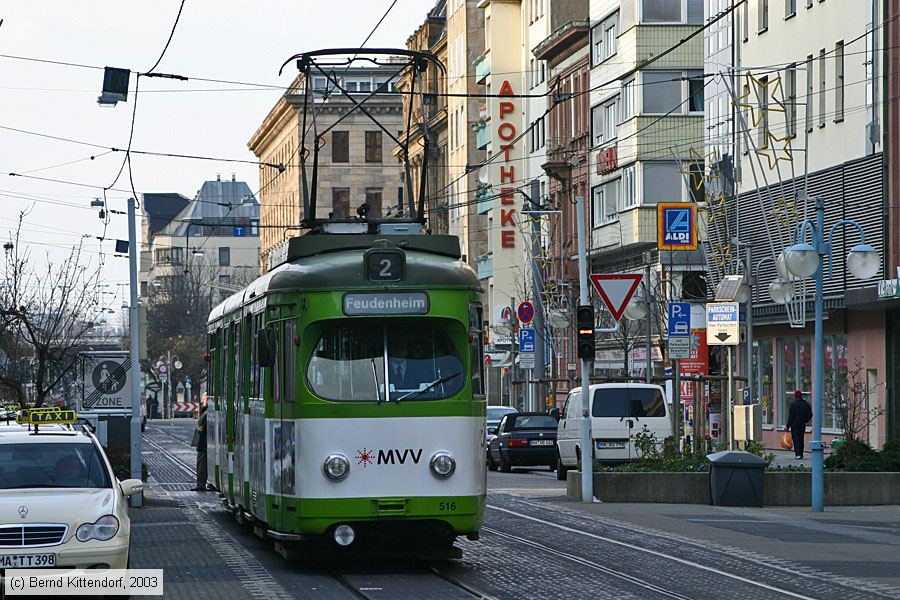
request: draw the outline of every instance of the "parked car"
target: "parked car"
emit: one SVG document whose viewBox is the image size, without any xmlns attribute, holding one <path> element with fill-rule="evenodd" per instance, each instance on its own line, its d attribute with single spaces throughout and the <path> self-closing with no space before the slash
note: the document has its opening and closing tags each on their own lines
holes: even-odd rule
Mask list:
<svg viewBox="0 0 900 600">
<path fill-rule="evenodd" d="M 130 531 L 127 497 L 143 490 L 143 483 L 138 479 L 117 480 L 100 444 L 86 428 L 50 421 L 44 415 L 37 431 L 29 431 L 28 425 L 0 424 L 0 570 L 11 568 L 37 568 L 122 569 L 128 566 Z M 34 409 L 30 412 L 45 415 L 54 409 Z"/>
<path fill-rule="evenodd" d="M 517 412 L 515 408 L 508 406 L 487 406 L 487 421 L 486 434 L 489 440 L 492 436 L 496 435 L 497 429 L 503 416 Z"/>
<path fill-rule="evenodd" d="M 633 435 L 645 427 L 654 435 L 660 445 L 672 432 L 671 419 L 663 388 L 657 385 L 632 383 L 608 383 L 588 386 L 591 399 L 591 421 L 593 444 L 593 457 L 602 463 L 612 464 L 632 461 L 638 458 L 634 445 Z M 581 387 L 570 390 L 561 413 L 557 435 L 558 458 L 557 477 L 564 481 L 568 470 L 576 467 L 581 456 L 581 410 L 582 406 Z"/>
<path fill-rule="evenodd" d="M 495 472 L 498 468 L 504 472 L 510 472 L 513 466 L 547 466 L 552 470 L 556 468 L 556 451 L 557 419 L 547 413 L 538 412 L 509 413 L 502 418 L 496 435 L 491 441 L 488 448 L 488 468 Z"/>
</svg>

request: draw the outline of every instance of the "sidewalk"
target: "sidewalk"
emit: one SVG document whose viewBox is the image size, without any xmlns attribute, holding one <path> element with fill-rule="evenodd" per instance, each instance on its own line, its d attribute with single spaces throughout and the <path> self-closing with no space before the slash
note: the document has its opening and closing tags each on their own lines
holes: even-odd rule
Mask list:
<svg viewBox="0 0 900 600">
<path fill-rule="evenodd" d="M 825 513 L 814 513 L 808 508 L 740 508 L 685 504 L 619 504 L 603 503 L 585 504 L 562 497 L 540 499 L 532 498 L 530 502 L 543 505 L 553 511 L 576 516 L 614 527 L 620 527 L 637 536 L 660 534 L 676 545 L 701 545 L 723 549 L 730 555 L 763 561 L 777 569 L 796 564 L 805 573 L 820 573 L 834 581 L 850 579 L 860 589 L 880 590 L 889 585 L 891 597 L 900 597 L 900 506 L 826 507 Z"/>
<path fill-rule="evenodd" d="M 801 466 L 811 469 L 811 451 L 807 448 L 804 453 L 803 459 L 796 459 L 793 450 L 769 449 L 765 450 L 766 455 L 770 453 L 775 455 L 775 459 L 772 463 L 772 466 L 784 467 L 789 466 Z M 830 451 L 826 450 L 826 458 L 830 455 Z"/>
</svg>

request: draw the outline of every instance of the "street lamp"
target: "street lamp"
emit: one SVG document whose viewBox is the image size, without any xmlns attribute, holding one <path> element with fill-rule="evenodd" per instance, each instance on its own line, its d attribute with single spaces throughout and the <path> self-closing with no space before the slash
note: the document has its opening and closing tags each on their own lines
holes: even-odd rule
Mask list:
<svg viewBox="0 0 900 600">
<path fill-rule="evenodd" d="M 784 266 L 788 274 L 800 279 L 815 276 L 815 330 L 813 386 L 813 439 L 810 445 L 812 456 L 812 511 L 824 512 L 824 444 L 821 438 L 822 428 L 824 364 L 823 309 L 823 259 L 827 256 L 829 260 L 829 277 L 831 276 L 833 235 L 838 227 L 849 226 L 856 228 L 860 236 L 860 243 L 852 247 L 847 256 L 847 267 L 854 276 L 861 279 L 874 278 L 880 267 L 880 257 L 872 247 L 866 244 L 862 227 L 855 221 L 843 219 L 831 226 L 826 240 L 824 233 L 824 197 L 816 196 L 816 218 L 814 223 L 809 219 L 805 219 L 797 225 L 794 244 L 782 252 Z M 805 242 L 807 229 L 812 243 Z M 782 291 L 787 282 L 781 281 Z"/>
</svg>

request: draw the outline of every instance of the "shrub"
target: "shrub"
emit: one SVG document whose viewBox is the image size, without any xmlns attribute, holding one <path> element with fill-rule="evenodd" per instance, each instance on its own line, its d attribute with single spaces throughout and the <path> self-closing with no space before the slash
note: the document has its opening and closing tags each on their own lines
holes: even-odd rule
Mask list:
<svg viewBox="0 0 900 600">
<path fill-rule="evenodd" d="M 885 471 L 900 471 L 900 440 L 895 439 L 885 443 L 880 453 L 882 465 L 882 469 Z"/>
<path fill-rule="evenodd" d="M 882 461 L 878 453 L 867 444 L 859 440 L 848 440 L 840 446 L 825 462 L 825 467 L 830 470 L 863 471 L 882 471 Z"/>
</svg>

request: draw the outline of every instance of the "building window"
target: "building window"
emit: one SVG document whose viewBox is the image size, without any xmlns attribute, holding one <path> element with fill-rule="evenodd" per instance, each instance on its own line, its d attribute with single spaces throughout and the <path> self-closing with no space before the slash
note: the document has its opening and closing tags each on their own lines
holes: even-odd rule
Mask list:
<svg viewBox="0 0 900 600">
<path fill-rule="evenodd" d="M 834 58 L 835 72 L 835 111 L 834 121 L 839 122 L 844 120 L 844 83 L 845 78 L 844 73 L 844 41 L 838 41 L 835 46 L 835 54 Z"/>
<path fill-rule="evenodd" d="M 670 112 L 682 112 L 677 109 L 683 100 L 682 95 L 682 82 L 680 78 L 683 74 L 679 72 L 658 72 L 654 71 L 642 73 L 642 88 L 643 94 L 642 113 L 657 113 L 662 114 Z"/>
<path fill-rule="evenodd" d="M 655 204 L 659 202 L 676 202 L 683 200 L 683 177 L 680 171 L 678 162 L 644 162 L 642 168 L 642 204 Z"/>
<path fill-rule="evenodd" d="M 694 162 L 689 164 L 687 180 L 689 190 L 690 200 L 696 203 L 705 202 L 705 188 L 704 163 L 700 162 Z"/>
<path fill-rule="evenodd" d="M 218 281 L 220 285 L 224 285 L 227 286 L 231 284 L 231 276 L 226 274 L 223 274 L 218 276 Z"/>
<path fill-rule="evenodd" d="M 253 236 L 258 236 L 259 234 L 259 220 L 251 220 L 250 225 L 250 235 Z"/>
<path fill-rule="evenodd" d="M 349 163 L 349 131 L 332 131 L 332 163 Z"/>
<path fill-rule="evenodd" d="M 756 397 L 750 402 L 760 402 L 762 411 L 762 424 L 769 425 L 774 425 L 774 382 L 773 377 L 774 373 L 773 356 L 773 341 L 769 339 L 754 341 L 753 348 L 754 352 L 753 359 L 753 376 L 755 380 L 754 390 Z"/>
<path fill-rule="evenodd" d="M 600 22 L 592 28 L 591 33 L 592 42 L 591 43 L 592 52 L 591 59 L 591 64 L 595 65 L 599 64 L 617 53 L 617 42 L 619 13 L 617 11 Z"/>
<path fill-rule="evenodd" d="M 701 74 L 700 76 L 689 77 L 688 82 L 688 92 L 689 96 L 688 105 L 689 112 L 704 112 L 704 91 L 706 83 L 704 78 Z"/>
<path fill-rule="evenodd" d="M 758 33 L 764 33 L 768 28 L 768 0 L 757 0 L 758 4 Z"/>
<path fill-rule="evenodd" d="M 778 422 L 780 426 L 786 425 L 789 404 L 794 400 L 794 391 L 799 390 L 805 392 L 811 391 L 811 384 L 812 374 L 811 361 L 812 349 L 809 338 L 783 338 L 778 340 L 781 389 L 778 406 L 779 412 Z"/>
<path fill-rule="evenodd" d="M 592 190 L 591 217 L 592 227 L 597 228 L 609 223 L 614 222 L 618 217 L 618 204 L 617 200 L 620 181 L 621 180 L 617 179 L 601 185 L 595 186 Z"/>
<path fill-rule="evenodd" d="M 796 65 L 792 64 L 785 71 L 784 79 L 785 83 L 785 98 L 786 102 L 785 109 L 786 131 L 788 137 L 796 137 L 797 117 L 797 95 L 796 78 L 797 72 Z"/>
<path fill-rule="evenodd" d="M 758 104 L 757 108 L 760 118 L 757 128 L 757 148 L 768 148 L 768 137 L 767 135 L 769 128 L 768 92 L 768 76 L 760 77 L 760 82 L 756 91 Z"/>
<path fill-rule="evenodd" d="M 642 0 L 642 22 L 647 23 L 682 23 L 682 0 Z"/>
<path fill-rule="evenodd" d="M 624 83 L 622 95 L 622 121 L 629 119 L 635 115 L 636 83 L 635 79 L 632 79 Z"/>
<path fill-rule="evenodd" d="M 633 166 L 622 170 L 621 187 L 620 193 L 621 199 L 621 204 L 623 208 L 627 208 L 636 205 L 635 180 L 635 170 Z"/>
<path fill-rule="evenodd" d="M 231 266 L 230 255 L 230 247 L 220 247 L 218 250 L 218 254 L 219 266 Z"/>
<path fill-rule="evenodd" d="M 806 108 L 806 132 L 812 132 L 813 126 L 813 102 L 812 100 L 814 95 L 813 72 L 813 55 L 808 55 L 805 63 L 806 69 L 806 81 L 807 79 L 805 106 Z"/>
<path fill-rule="evenodd" d="M 382 163 L 382 131 L 365 131 L 365 163 Z"/>
<path fill-rule="evenodd" d="M 366 188 L 366 203 L 369 207 L 369 217 L 380 217 L 382 214 L 382 188 Z"/>
<path fill-rule="evenodd" d="M 792 17 L 796 14 L 796 0 L 785 0 L 785 19 Z"/>
<path fill-rule="evenodd" d="M 839 411 L 848 401 L 848 348 L 846 335 L 825 336 L 824 353 L 824 363 L 825 371 L 823 393 L 823 416 L 822 423 L 823 429 L 837 429 L 841 427 L 842 423 Z M 865 401 L 862 397 L 856 401 Z"/>
<path fill-rule="evenodd" d="M 344 219 L 349 218 L 349 210 L 350 192 L 349 188 L 332 188 L 332 217 L 339 219 Z"/>
<path fill-rule="evenodd" d="M 614 99 L 591 108 L 592 135 L 592 145 L 597 146 L 607 142 L 616 137 L 616 126 L 618 122 L 617 114 L 618 106 L 618 96 Z"/>
<path fill-rule="evenodd" d="M 742 41 L 747 42 L 749 38 L 749 1 L 745 1 L 742 5 L 741 23 Z"/>
<path fill-rule="evenodd" d="M 818 62 L 819 64 L 819 107 L 818 124 L 819 128 L 825 127 L 826 97 L 826 84 L 827 86 L 825 64 L 826 52 L 824 48 L 820 50 Z"/>
</svg>

